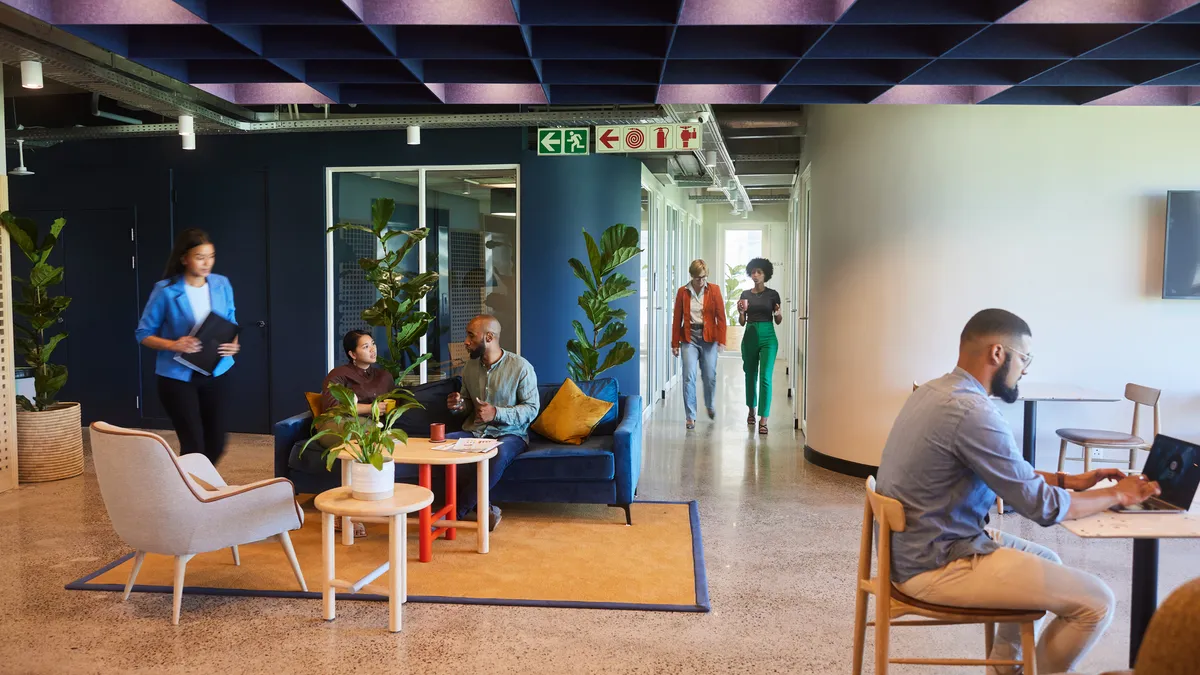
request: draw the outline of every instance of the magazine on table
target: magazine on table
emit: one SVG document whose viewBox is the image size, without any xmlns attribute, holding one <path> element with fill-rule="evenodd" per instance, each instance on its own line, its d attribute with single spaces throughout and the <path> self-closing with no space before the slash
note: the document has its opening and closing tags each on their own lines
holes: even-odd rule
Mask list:
<svg viewBox="0 0 1200 675">
<path fill-rule="evenodd" d="M 499 441 L 495 439 L 485 438 L 461 438 L 453 441 L 431 446 L 432 449 L 444 451 L 474 453 L 485 453 L 499 446 Z"/>
</svg>

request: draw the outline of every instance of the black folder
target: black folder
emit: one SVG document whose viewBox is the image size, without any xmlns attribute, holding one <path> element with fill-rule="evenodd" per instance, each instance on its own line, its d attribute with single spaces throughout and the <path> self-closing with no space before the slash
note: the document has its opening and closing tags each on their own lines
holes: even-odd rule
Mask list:
<svg viewBox="0 0 1200 675">
<path fill-rule="evenodd" d="M 202 348 L 199 352 L 187 354 L 177 354 L 175 360 L 197 372 L 210 376 L 222 357 L 218 353 L 219 345 L 232 342 L 240 330 L 238 326 L 215 313 L 210 313 L 198 329 L 194 332 L 193 336 L 200 340 Z"/>
</svg>

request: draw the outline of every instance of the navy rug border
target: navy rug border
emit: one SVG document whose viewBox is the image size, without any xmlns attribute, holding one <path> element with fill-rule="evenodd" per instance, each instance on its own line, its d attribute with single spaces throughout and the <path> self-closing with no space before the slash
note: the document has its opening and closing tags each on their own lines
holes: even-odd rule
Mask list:
<svg viewBox="0 0 1200 675">
<path fill-rule="evenodd" d="M 711 611 L 703 544 L 701 534 L 698 501 L 639 501 L 635 504 L 688 504 L 692 543 L 696 603 L 691 605 L 511 599 L 408 595 L 408 602 L 445 604 L 564 608 L 707 613 Z M 259 597 L 301 599 L 322 599 L 322 593 L 313 591 L 277 591 L 184 586 L 184 594 L 242 597 Z M 92 580 L 131 559 L 135 553 L 128 553 L 95 571 L 65 585 L 65 590 L 116 592 L 124 592 L 123 584 L 92 584 Z M 387 601 L 387 596 L 367 593 L 351 594 L 338 594 L 338 600 Z M 173 593 L 171 586 L 134 584 L 134 592 Z"/>
</svg>

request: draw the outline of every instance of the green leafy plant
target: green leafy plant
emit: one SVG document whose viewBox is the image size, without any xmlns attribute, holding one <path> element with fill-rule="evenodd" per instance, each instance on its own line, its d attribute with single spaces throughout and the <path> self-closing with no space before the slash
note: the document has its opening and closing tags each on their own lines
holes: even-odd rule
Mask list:
<svg viewBox="0 0 1200 675">
<path fill-rule="evenodd" d="M 729 325 L 736 325 L 738 320 L 738 315 L 736 310 L 736 306 L 740 295 L 737 292 L 741 284 L 745 279 L 746 265 L 740 265 L 734 266 L 726 265 L 727 269 L 724 281 L 725 287 L 725 292 L 724 296 L 726 312 Z"/>
<path fill-rule="evenodd" d="M 342 385 L 329 384 L 329 391 L 336 401 L 336 405 L 315 418 L 314 423 L 319 427 L 328 421 L 333 423 L 313 436 L 300 448 L 300 457 L 313 441 L 326 436 L 335 436 L 341 443 L 322 450 L 327 469 L 331 470 L 340 453 L 344 450 L 349 452 L 356 461 L 382 469 L 385 453 L 389 456 L 396 443 L 406 444 L 409 436 L 404 430 L 393 428 L 403 413 L 410 409 L 423 407 L 408 391 L 401 389 L 394 390 L 377 398 L 372 404 L 370 416 L 359 415 L 357 411 L 358 401 L 352 390 Z M 384 403 L 393 400 L 395 405 Z"/>
<path fill-rule="evenodd" d="M 617 223 L 604 231 L 598 247 L 592 236 L 584 230 L 589 266 L 572 257 L 568 262 L 575 276 L 585 283 L 586 290 L 577 301 L 592 326 L 590 338 L 579 320 L 571 321 L 576 337 L 567 342 L 569 377 L 578 382 L 591 381 L 604 371 L 629 361 L 636 353 L 632 345 L 622 339 L 628 330 L 623 322 L 627 317 L 627 311 L 613 309 L 609 303 L 634 294 L 633 281 L 615 270 L 642 252 L 639 246 L 639 230 Z M 605 347 L 611 347 L 601 363 L 600 356 Z"/>
<path fill-rule="evenodd" d="M 362 312 L 362 318 L 368 325 L 385 328 L 387 355 L 379 357 L 378 364 L 393 375 L 396 382 L 400 382 L 431 355 L 419 353 L 418 344 L 434 318 L 431 314 L 420 310 L 420 302 L 435 286 L 439 276 L 437 272 L 428 272 L 412 275 L 402 272 L 401 264 L 407 254 L 429 235 L 428 228 L 408 230 L 389 229 L 388 224 L 395 210 L 395 201 L 388 198 L 374 199 L 371 207 L 372 223 L 370 227 L 354 223 L 339 223 L 328 229 L 329 233 L 347 229 L 363 231 L 375 237 L 384 253 L 383 258 L 361 258 L 358 262 L 368 281 L 376 287 L 380 297 L 373 305 Z M 397 247 L 392 240 L 403 236 L 403 242 Z"/>
<path fill-rule="evenodd" d="M 38 245 L 38 227 L 32 219 L 18 217 L 7 211 L 0 214 L 0 223 L 8 232 L 12 240 L 33 264 L 27 280 L 13 276 L 14 281 L 21 283 L 22 300 L 14 303 L 15 312 L 25 318 L 29 325 L 16 324 L 16 329 L 24 335 L 15 339 L 15 345 L 34 372 L 35 398 L 32 402 L 25 396 L 17 396 L 17 401 L 25 411 L 43 411 L 57 404 L 55 397 L 65 384 L 68 375 L 66 366 L 49 362 L 54 350 L 68 334 L 64 332 L 47 337 L 46 332 L 56 324 L 71 302 L 71 298 L 64 296 L 51 296 L 48 289 L 64 281 L 64 268 L 50 265 L 48 259 L 66 222 L 62 217 L 54 221 L 47 236 Z"/>
</svg>

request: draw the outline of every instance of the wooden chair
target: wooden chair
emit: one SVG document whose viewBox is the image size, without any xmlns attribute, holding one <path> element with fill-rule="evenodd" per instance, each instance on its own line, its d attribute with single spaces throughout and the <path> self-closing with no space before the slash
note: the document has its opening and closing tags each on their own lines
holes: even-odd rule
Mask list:
<svg viewBox="0 0 1200 675">
<path fill-rule="evenodd" d="M 871 477 L 866 480 L 866 494 L 857 581 L 853 664 L 853 675 L 862 675 L 866 626 L 875 626 L 875 675 L 886 675 L 889 664 L 981 666 L 996 665 L 1023 665 L 1025 675 L 1035 675 L 1035 651 L 1034 622 L 1042 618 L 1046 612 L 1038 610 L 1012 610 L 954 607 L 927 603 L 905 595 L 891 583 L 891 533 L 905 531 L 906 525 L 903 506 L 899 501 L 878 494 L 875 490 L 875 479 Z M 889 639 L 891 626 L 984 624 L 985 659 L 937 659 L 889 658 Z M 1003 623 L 1016 623 L 1021 625 L 1023 657 L 1021 661 L 989 659 L 995 635 L 995 625 Z M 879 525 L 877 577 L 871 578 L 871 566 L 874 523 Z M 868 597 L 875 594 L 875 621 L 867 622 Z M 907 615 L 921 616 L 924 620 L 894 620 Z"/>
<path fill-rule="evenodd" d="M 1004 504 L 1003 499 L 997 496 L 996 502 L 997 514 L 1001 516 L 1004 515 Z M 914 380 L 912 386 L 912 391 L 915 392 L 919 387 L 918 383 Z"/>
<path fill-rule="evenodd" d="M 1130 383 L 1125 387 L 1125 398 L 1134 403 L 1132 428 L 1130 433 L 1101 430 L 1070 428 L 1059 429 L 1055 432 L 1060 438 L 1060 451 L 1057 471 L 1063 471 L 1065 460 L 1083 461 L 1085 472 L 1089 471 L 1091 462 L 1125 464 L 1125 460 L 1115 460 L 1101 457 L 1091 458 L 1092 450 L 1099 449 L 1125 449 L 1129 450 L 1128 471 L 1136 471 L 1137 451 L 1150 449 L 1150 444 L 1138 435 L 1141 406 L 1151 407 L 1153 411 L 1153 432 L 1156 437 L 1160 432 L 1161 423 L 1159 402 L 1161 394 L 1161 390 Z M 1083 450 L 1082 457 L 1066 457 L 1067 449 L 1070 444 L 1079 445 Z"/>
</svg>

